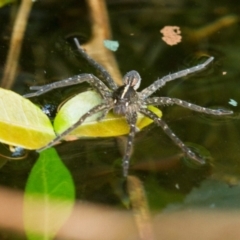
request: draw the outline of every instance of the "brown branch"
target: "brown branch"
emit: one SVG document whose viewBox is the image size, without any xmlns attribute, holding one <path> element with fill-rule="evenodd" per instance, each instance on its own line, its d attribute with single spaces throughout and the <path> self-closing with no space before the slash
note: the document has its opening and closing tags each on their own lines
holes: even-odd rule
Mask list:
<svg viewBox="0 0 240 240">
<path fill-rule="evenodd" d="M 231 211 L 227 209 L 219 210 L 213 210 L 206 209 L 198 210 L 191 209 L 191 211 L 187 210 L 183 211 L 169 213 L 159 214 L 155 218 L 153 225 L 154 230 L 157 239 L 175 239 L 182 240 L 186 239 L 205 240 L 212 240 L 239 239 L 240 233 L 240 229 L 236 226 L 240 226 L 240 212 L 237 208 Z M 77 202 L 70 217 L 62 227 L 57 236 L 59 239 L 66 239 L 117 240 L 124 239 L 135 240 L 139 239 L 136 227 L 131 213 L 101 206 L 94 205 L 89 203 L 85 203 Z M 23 219 L 23 193 L 0 187 L 0 228 L 18 232 L 24 234 Z M 32 221 L 34 222 L 39 220 L 33 218 Z M 52 207 L 55 208 L 54 204 Z"/>
<path fill-rule="evenodd" d="M 93 0 L 88 0 L 87 2 L 89 7 L 92 23 L 92 35 L 91 39 L 88 43 L 84 45 L 84 47 L 89 55 L 98 62 L 106 68 L 118 85 L 122 85 L 122 78 L 114 54 L 103 45 L 103 41 L 107 39 L 111 39 L 111 34 L 108 16 L 106 5 L 104 0 L 99 1 Z"/>
<path fill-rule="evenodd" d="M 144 187 L 142 183 L 137 177 L 133 176 L 128 176 L 127 179 L 127 185 L 128 193 L 130 198 L 132 209 L 134 213 L 134 216 L 135 222 L 137 226 L 139 234 L 141 240 L 154 240 L 155 238 L 152 227 L 151 216 L 149 209 L 148 202 L 145 193 Z"/>
</svg>

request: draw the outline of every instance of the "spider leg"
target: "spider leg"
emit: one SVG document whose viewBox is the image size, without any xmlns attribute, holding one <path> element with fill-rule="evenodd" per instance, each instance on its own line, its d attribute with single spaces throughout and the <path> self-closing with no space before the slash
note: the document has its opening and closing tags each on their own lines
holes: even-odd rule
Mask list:
<svg viewBox="0 0 240 240">
<path fill-rule="evenodd" d="M 155 114 L 149 110 L 145 108 L 141 108 L 140 111 L 143 114 L 153 120 L 154 120 L 155 123 L 160 126 L 163 130 L 173 141 L 176 145 L 180 147 L 185 154 L 190 158 L 201 164 L 205 164 L 205 160 L 203 158 L 199 157 L 189 148 L 176 136 L 165 122 Z"/>
<path fill-rule="evenodd" d="M 170 105 L 174 104 L 190 109 L 194 111 L 201 112 L 208 114 L 215 115 L 226 115 L 233 114 L 233 111 L 221 109 L 211 109 L 199 106 L 176 98 L 162 97 L 152 97 L 154 98 L 149 98 L 144 101 L 145 104 L 150 105 Z"/>
<path fill-rule="evenodd" d="M 100 121 L 105 118 L 109 111 L 109 109 L 104 109 L 106 110 L 103 110 L 101 115 L 97 118 L 97 121 Z"/>
<path fill-rule="evenodd" d="M 135 136 L 136 131 L 137 113 L 135 112 L 131 114 L 127 114 L 126 117 L 128 123 L 130 127 L 130 131 L 128 135 L 127 144 L 125 152 L 125 154 L 122 161 L 123 167 L 123 176 L 126 177 L 127 177 L 129 168 L 130 157 L 132 152 L 133 145 L 133 141 Z"/>
<path fill-rule="evenodd" d="M 103 82 L 93 75 L 91 74 L 81 74 L 66 79 L 48 84 L 41 86 L 31 86 L 30 89 L 32 90 L 36 90 L 36 92 L 31 93 L 23 95 L 24 97 L 29 98 L 41 95 L 54 89 L 68 86 L 75 85 L 80 83 L 87 82 L 97 89 L 97 90 L 104 99 L 106 99 L 109 94 L 111 94 L 108 88 Z"/>
<path fill-rule="evenodd" d="M 210 57 L 203 63 L 193 67 L 174 73 L 168 75 L 163 77 L 163 78 L 157 80 L 149 86 L 143 90 L 142 90 L 140 94 L 143 99 L 147 98 L 148 96 L 152 94 L 157 90 L 163 86 L 168 82 L 185 76 L 192 73 L 199 71 L 205 68 L 209 63 L 213 61 L 214 57 Z"/>
<path fill-rule="evenodd" d="M 74 41 L 77 47 L 78 51 L 83 58 L 92 66 L 100 73 L 105 81 L 105 83 L 107 83 L 112 90 L 116 90 L 118 87 L 116 83 L 114 81 L 111 76 L 103 66 L 102 66 L 93 59 L 87 54 L 86 53 L 82 48 L 77 38 L 74 38 Z"/>
<path fill-rule="evenodd" d="M 79 118 L 79 120 L 70 127 L 60 134 L 54 139 L 45 146 L 37 150 L 39 152 L 40 152 L 48 148 L 53 146 L 54 145 L 59 141 L 65 136 L 67 135 L 83 123 L 86 119 L 87 118 L 92 115 L 101 111 L 110 110 L 111 108 L 112 107 L 108 104 L 105 103 L 101 104 L 100 104 L 94 107 L 86 113 Z"/>
</svg>

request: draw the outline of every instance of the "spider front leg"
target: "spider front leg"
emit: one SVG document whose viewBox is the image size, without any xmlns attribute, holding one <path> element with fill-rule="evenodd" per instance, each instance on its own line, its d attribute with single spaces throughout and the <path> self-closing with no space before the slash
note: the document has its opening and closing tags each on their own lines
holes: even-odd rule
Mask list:
<svg viewBox="0 0 240 240">
<path fill-rule="evenodd" d="M 111 110 L 112 107 L 108 103 L 104 103 L 96 106 L 91 109 L 86 113 L 79 118 L 79 120 L 70 127 L 63 132 L 50 142 L 45 146 L 37 150 L 39 152 L 40 152 L 46 149 L 51 147 L 57 143 L 59 141 L 65 136 L 66 136 L 75 129 L 83 123 L 86 119 L 87 118 L 101 111 L 110 110 Z"/>
<path fill-rule="evenodd" d="M 176 145 L 180 147 L 183 152 L 190 158 L 194 160 L 200 164 L 205 164 L 205 160 L 203 158 L 199 157 L 190 149 L 176 136 L 164 121 L 155 114 L 149 110 L 145 108 L 141 108 L 140 111 L 140 112 L 154 121 L 157 125 L 161 126 L 161 127 L 166 134 L 171 138 Z"/>
<path fill-rule="evenodd" d="M 221 109 L 211 109 L 199 106 L 176 98 L 162 97 L 152 97 L 154 98 L 149 98 L 144 101 L 145 104 L 148 105 L 171 105 L 175 104 L 183 107 L 186 108 L 190 109 L 194 111 L 206 113 L 207 114 L 216 115 L 220 116 L 221 115 L 228 115 L 233 114 L 233 111 Z"/>
<path fill-rule="evenodd" d="M 82 48 L 77 38 L 75 38 L 73 39 L 77 47 L 79 54 L 91 65 L 96 69 L 97 69 L 100 74 L 101 74 L 103 79 L 108 85 L 112 90 L 116 90 L 118 87 L 116 83 L 114 81 L 111 76 L 106 69 L 89 56 Z"/>
<path fill-rule="evenodd" d="M 128 176 L 128 174 L 130 158 L 132 151 L 133 145 L 133 141 L 135 136 L 136 130 L 137 114 L 135 111 L 134 113 L 128 114 L 127 113 L 126 118 L 130 128 L 130 132 L 129 132 L 127 140 L 127 144 L 124 156 L 122 161 L 123 167 L 123 176 L 126 177 Z"/>
<path fill-rule="evenodd" d="M 111 94 L 108 88 L 103 82 L 93 75 L 91 74 L 80 74 L 60 81 L 51 83 L 46 85 L 40 86 L 32 86 L 31 85 L 30 90 L 38 90 L 35 92 L 23 95 L 24 97 L 29 98 L 38 96 L 57 88 L 60 88 L 73 85 L 79 84 L 85 82 L 87 82 L 93 86 L 99 92 L 101 96 L 105 99 Z"/>
<path fill-rule="evenodd" d="M 149 86 L 143 90 L 142 90 L 140 94 L 143 99 L 147 98 L 149 96 L 162 87 L 168 82 L 185 76 L 190 74 L 196 72 L 203 70 L 209 63 L 213 61 L 214 57 L 210 57 L 203 63 L 198 65 L 191 68 L 186 69 L 175 73 L 170 74 L 162 78 L 157 80 Z"/>
</svg>

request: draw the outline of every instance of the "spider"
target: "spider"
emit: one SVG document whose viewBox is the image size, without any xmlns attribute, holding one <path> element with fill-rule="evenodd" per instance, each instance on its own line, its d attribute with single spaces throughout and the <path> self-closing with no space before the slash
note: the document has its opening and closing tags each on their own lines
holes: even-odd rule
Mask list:
<svg viewBox="0 0 240 240">
<path fill-rule="evenodd" d="M 232 111 L 221 109 L 211 109 L 199 106 L 177 98 L 161 97 L 151 97 L 151 95 L 168 82 L 185 76 L 192 73 L 202 70 L 213 61 L 214 57 L 210 57 L 203 63 L 193 67 L 167 75 L 162 78 L 158 79 L 140 92 L 136 91 L 140 86 L 141 78 L 138 72 L 134 70 L 127 72 L 123 78 L 121 86 L 117 86 L 108 72 L 104 68 L 91 58 L 85 52 L 81 47 L 77 39 L 74 37 L 74 41 L 81 56 L 93 66 L 101 73 L 103 81 L 92 74 L 81 74 L 56 82 L 41 86 L 33 86 L 29 89 L 37 91 L 23 96 L 27 98 L 38 96 L 54 89 L 77 84 L 87 82 L 101 95 L 103 102 L 88 111 L 74 124 L 59 135 L 45 146 L 37 150 L 39 152 L 52 146 L 80 125 L 90 116 L 99 112 L 101 112 L 101 116 L 98 120 L 102 120 L 111 109 L 116 114 L 125 116 L 130 129 L 129 132 L 124 156 L 122 160 L 123 170 L 123 176 L 127 178 L 129 167 L 130 157 L 134 138 L 137 131 L 136 125 L 137 119 L 137 113 L 141 113 L 152 120 L 163 129 L 163 130 L 184 153 L 190 158 L 201 164 L 205 163 L 204 159 L 196 154 L 189 148 L 178 138 L 164 121 L 154 113 L 147 108 L 148 105 L 158 106 L 165 105 L 171 105 L 175 104 L 195 111 L 213 115 L 228 115 L 233 113 Z"/>
</svg>

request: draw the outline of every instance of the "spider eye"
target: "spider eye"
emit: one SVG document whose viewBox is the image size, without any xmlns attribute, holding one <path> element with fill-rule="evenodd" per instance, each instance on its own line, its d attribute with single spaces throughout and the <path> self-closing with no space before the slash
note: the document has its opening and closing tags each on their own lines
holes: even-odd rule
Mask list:
<svg viewBox="0 0 240 240">
<path fill-rule="evenodd" d="M 134 70 L 131 71 L 125 74 L 124 78 L 123 76 L 123 81 L 124 85 L 128 85 L 134 88 L 134 90 L 137 90 L 139 87 L 141 82 L 141 78 L 138 72 Z"/>
</svg>

